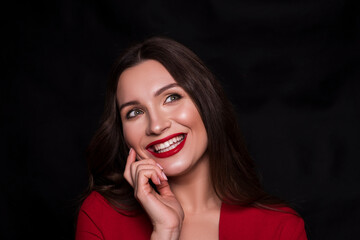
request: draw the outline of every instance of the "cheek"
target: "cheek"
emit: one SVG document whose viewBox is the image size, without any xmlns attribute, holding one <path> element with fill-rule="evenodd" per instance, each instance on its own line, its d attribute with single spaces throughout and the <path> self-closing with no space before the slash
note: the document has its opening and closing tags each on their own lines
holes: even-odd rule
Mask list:
<svg viewBox="0 0 360 240">
<path fill-rule="evenodd" d="M 140 136 L 139 128 L 134 127 L 128 124 L 124 124 L 123 126 L 123 130 L 124 138 L 126 142 L 126 144 L 130 147 L 136 148 L 137 144 L 139 140 Z"/>
<path fill-rule="evenodd" d="M 189 126 L 202 125 L 202 120 L 199 113 L 198 113 L 197 109 L 192 102 L 178 109 L 177 117 L 179 121 L 180 121 Z"/>
<path fill-rule="evenodd" d="M 206 146 L 207 144 L 207 133 L 201 117 L 197 109 L 193 104 L 190 104 L 185 107 L 181 108 L 179 111 L 178 117 L 178 121 L 190 128 L 192 131 L 196 132 L 196 136 L 197 140 L 202 141 Z"/>
</svg>

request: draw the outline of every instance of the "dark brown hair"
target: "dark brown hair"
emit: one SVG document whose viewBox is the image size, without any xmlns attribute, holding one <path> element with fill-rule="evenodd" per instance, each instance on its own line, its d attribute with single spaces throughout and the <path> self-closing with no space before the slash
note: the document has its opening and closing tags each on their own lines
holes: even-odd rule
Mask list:
<svg viewBox="0 0 360 240">
<path fill-rule="evenodd" d="M 205 126 L 208 137 L 208 152 L 210 164 L 211 177 L 214 190 L 221 200 L 229 203 L 247 206 L 251 205 L 260 207 L 264 207 L 274 204 L 281 204 L 282 202 L 276 198 L 269 196 L 263 189 L 260 183 L 253 163 L 242 139 L 233 108 L 227 99 L 219 83 L 200 59 L 190 50 L 176 41 L 166 38 L 154 37 L 127 49 L 114 65 L 107 88 L 106 103 L 100 127 L 93 138 L 88 149 L 87 156 L 89 171 L 89 186 L 86 195 L 93 191 L 98 191 L 116 208 L 128 210 L 138 209 L 140 206 L 134 197 L 132 188 L 123 177 L 125 165 L 129 150 L 125 143 L 122 131 L 122 125 L 119 114 L 116 98 L 116 91 L 119 77 L 124 70 L 150 59 L 158 61 L 165 67 L 175 80 L 190 96 L 197 107 Z"/>
</svg>

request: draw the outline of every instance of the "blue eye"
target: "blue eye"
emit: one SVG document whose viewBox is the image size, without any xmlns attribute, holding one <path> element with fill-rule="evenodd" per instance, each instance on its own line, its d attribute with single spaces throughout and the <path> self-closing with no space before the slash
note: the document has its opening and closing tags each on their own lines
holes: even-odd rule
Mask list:
<svg viewBox="0 0 360 240">
<path fill-rule="evenodd" d="M 133 118 L 141 114 L 143 114 L 143 111 L 139 109 L 134 109 L 130 110 L 126 115 L 127 120 L 128 119 Z"/>
<path fill-rule="evenodd" d="M 166 98 L 165 103 L 168 103 L 179 100 L 181 97 L 180 95 L 176 94 L 172 94 Z"/>
</svg>

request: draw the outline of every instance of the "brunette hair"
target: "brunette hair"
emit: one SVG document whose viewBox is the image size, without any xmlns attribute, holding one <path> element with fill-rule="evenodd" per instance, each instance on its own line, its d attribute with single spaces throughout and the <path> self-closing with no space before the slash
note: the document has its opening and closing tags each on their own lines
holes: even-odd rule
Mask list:
<svg viewBox="0 0 360 240">
<path fill-rule="evenodd" d="M 266 207 L 275 204 L 279 204 L 283 202 L 267 194 L 261 185 L 253 163 L 242 139 L 233 108 L 224 93 L 221 86 L 214 76 L 199 58 L 190 50 L 181 44 L 171 39 L 160 37 L 153 37 L 131 47 L 127 49 L 115 63 L 108 83 L 105 107 L 100 127 L 90 143 L 87 153 L 87 158 L 89 170 L 89 185 L 85 197 L 92 191 L 97 191 L 101 194 L 117 209 L 132 210 L 139 209 L 139 205 L 134 197 L 132 188 L 123 177 L 124 170 L 129 150 L 125 142 L 122 131 L 122 125 L 116 99 L 116 91 L 119 77 L 124 70 L 147 60 L 155 60 L 163 65 L 179 85 L 190 95 L 200 114 L 206 129 L 208 138 L 208 150 L 211 177 L 214 190 L 220 199 L 228 203 L 249 206 Z"/>
</svg>

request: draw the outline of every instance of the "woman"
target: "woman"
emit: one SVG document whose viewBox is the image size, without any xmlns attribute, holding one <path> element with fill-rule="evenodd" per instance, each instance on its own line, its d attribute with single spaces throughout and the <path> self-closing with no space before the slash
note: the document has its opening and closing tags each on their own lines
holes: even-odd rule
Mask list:
<svg viewBox="0 0 360 240">
<path fill-rule="evenodd" d="M 151 38 L 126 50 L 114 66 L 107 90 L 106 104 L 102 122 L 89 147 L 88 154 L 88 162 L 90 174 L 90 184 L 78 216 L 76 239 L 274 239 L 306 239 L 303 222 L 301 218 L 281 201 L 264 193 L 255 171 L 253 163 L 242 142 L 234 113 L 219 84 L 211 73 L 194 53 L 182 45 L 172 40 L 164 38 Z"/>
</svg>

